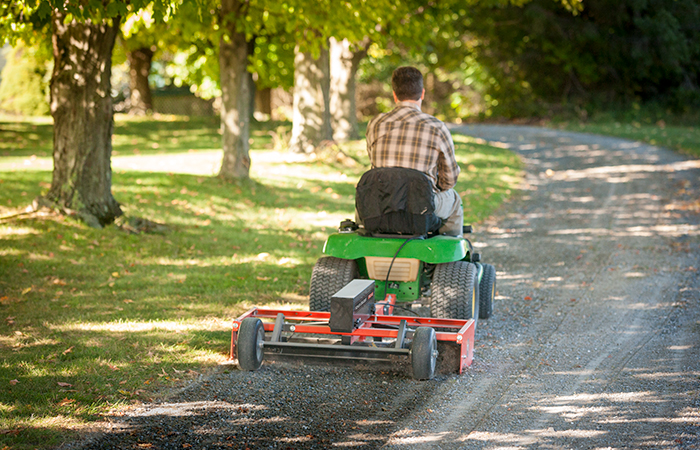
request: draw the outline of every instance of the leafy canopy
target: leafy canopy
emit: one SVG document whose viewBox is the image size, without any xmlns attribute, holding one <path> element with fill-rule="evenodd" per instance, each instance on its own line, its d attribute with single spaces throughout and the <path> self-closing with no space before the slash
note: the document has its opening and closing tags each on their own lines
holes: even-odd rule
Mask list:
<svg viewBox="0 0 700 450">
<path fill-rule="evenodd" d="M 0 42 L 8 42 L 13 45 L 17 40 L 31 41 L 41 39 L 41 35 L 47 34 L 47 28 L 53 14 L 58 13 L 64 15 L 64 20 L 68 22 L 73 20 L 84 21 L 88 20 L 98 22 L 115 18 L 150 7 L 154 20 L 158 22 L 164 21 L 174 14 L 182 3 L 190 0 L 25 0 L 20 2 L 11 1 L 0 4 Z"/>
</svg>

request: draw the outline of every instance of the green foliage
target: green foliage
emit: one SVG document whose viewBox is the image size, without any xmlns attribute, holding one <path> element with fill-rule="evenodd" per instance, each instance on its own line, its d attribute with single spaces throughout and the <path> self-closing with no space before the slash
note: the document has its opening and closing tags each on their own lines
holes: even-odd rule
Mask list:
<svg viewBox="0 0 700 450">
<path fill-rule="evenodd" d="M 7 62 L 2 72 L 0 84 L 0 110 L 16 114 L 30 115 L 44 115 L 49 113 L 49 102 L 50 92 L 49 88 L 52 64 L 48 60 L 45 49 L 40 46 L 29 46 L 20 43 L 7 53 Z"/>
<path fill-rule="evenodd" d="M 27 42 L 39 42 L 44 41 L 46 36 L 50 34 L 49 25 L 52 15 L 61 14 L 66 22 L 73 20 L 83 21 L 88 20 L 99 22 L 129 15 L 148 7 L 156 22 L 163 22 L 173 15 L 182 3 L 200 2 L 198 0 L 26 0 L 22 1 L 0 2 L 0 43 L 7 41 L 13 44 L 20 40 Z"/>
<path fill-rule="evenodd" d="M 700 4 L 692 0 L 663 0 L 652 2 L 645 0 L 586 0 L 584 10 L 577 16 L 547 0 L 535 0 L 521 8 L 486 8 L 478 6 L 471 9 L 473 16 L 482 18 L 470 22 L 466 29 L 479 40 L 475 56 L 499 82 L 488 93 L 501 101 L 500 113 L 507 116 L 532 113 L 528 106 L 538 100 L 544 108 L 547 103 L 602 104 L 637 101 L 663 101 L 677 111 L 688 111 L 700 104 L 700 29 L 696 26 L 700 19 Z"/>
</svg>

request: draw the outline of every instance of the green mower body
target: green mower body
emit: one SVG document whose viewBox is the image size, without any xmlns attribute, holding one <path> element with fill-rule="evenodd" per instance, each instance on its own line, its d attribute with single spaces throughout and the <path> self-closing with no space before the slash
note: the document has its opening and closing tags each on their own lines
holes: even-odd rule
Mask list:
<svg viewBox="0 0 700 450">
<path fill-rule="evenodd" d="M 375 298 L 380 302 L 389 294 L 395 294 L 397 302 L 417 302 L 428 303 L 432 317 L 463 319 L 487 318 L 491 315 L 493 299 L 495 292 L 495 271 L 492 266 L 479 263 L 480 255 L 474 252 L 470 242 L 464 238 L 441 235 L 430 237 L 411 237 L 398 235 L 374 236 L 359 230 L 348 230 L 341 227 L 340 232 L 329 235 L 323 250 L 324 256 L 318 261 L 313 270 L 310 289 L 310 311 L 328 311 L 332 295 L 355 278 L 375 280 Z"/>
</svg>

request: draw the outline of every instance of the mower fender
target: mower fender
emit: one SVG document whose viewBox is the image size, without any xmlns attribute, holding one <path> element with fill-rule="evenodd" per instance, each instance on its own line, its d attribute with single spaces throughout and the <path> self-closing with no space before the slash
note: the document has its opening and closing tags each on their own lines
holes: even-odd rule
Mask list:
<svg viewBox="0 0 700 450">
<path fill-rule="evenodd" d="M 369 256 L 380 257 L 394 257 L 399 249 L 406 239 L 369 237 L 361 236 L 356 233 L 337 233 L 329 235 L 323 250 L 324 254 L 338 258 L 355 260 Z M 410 241 L 402 248 L 399 256 L 403 258 L 414 258 L 428 264 L 437 264 L 463 260 L 467 257 L 469 250 L 467 241 L 461 238 L 449 236 L 436 236 L 429 239 L 418 239 Z"/>
</svg>

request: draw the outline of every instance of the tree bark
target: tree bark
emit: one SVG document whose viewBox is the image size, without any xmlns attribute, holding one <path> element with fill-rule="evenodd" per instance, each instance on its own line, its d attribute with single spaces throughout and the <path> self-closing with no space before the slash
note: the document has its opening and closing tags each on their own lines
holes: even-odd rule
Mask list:
<svg viewBox="0 0 700 450">
<path fill-rule="evenodd" d="M 148 47 L 143 47 L 128 52 L 127 57 L 129 64 L 130 72 L 130 106 L 129 113 L 136 115 L 144 115 L 152 110 L 152 104 L 151 91 L 148 78 L 150 72 L 154 51 Z"/>
<path fill-rule="evenodd" d="M 222 0 L 221 19 L 222 29 L 226 30 L 220 41 L 219 59 L 220 67 L 220 79 L 222 94 L 221 120 L 223 132 L 222 142 L 223 148 L 223 159 L 219 177 L 227 180 L 248 179 L 251 161 L 249 155 L 249 132 L 251 112 L 252 81 L 247 69 L 250 46 L 243 33 L 238 32 L 233 18 L 239 11 L 241 6 L 238 0 Z"/>
<path fill-rule="evenodd" d="M 301 53 L 297 47 L 295 51 L 295 63 L 292 137 L 289 145 L 292 152 L 301 153 L 311 153 L 324 141 L 331 141 L 333 137 L 330 115 L 329 101 L 330 79 L 329 74 L 330 70 L 328 49 L 322 49 L 318 59 L 314 59 L 310 53 Z"/>
<path fill-rule="evenodd" d="M 330 38 L 330 113 L 334 140 L 340 142 L 359 138 L 356 101 L 356 75 L 360 62 L 366 55 L 366 50 L 361 50 L 354 52 L 350 50 L 350 42 L 346 39 L 340 41 Z"/>
<path fill-rule="evenodd" d="M 54 67 L 51 82 L 51 112 L 54 122 L 53 177 L 47 200 L 63 211 L 77 213 L 89 226 L 100 227 L 111 223 L 123 213 L 111 192 L 111 162 L 113 122 L 113 111 L 111 95 L 111 66 L 112 52 L 119 27 L 119 18 L 100 23 L 71 21 L 66 24 L 64 14 L 54 13 L 52 17 Z"/>
<path fill-rule="evenodd" d="M 272 115 L 272 89 L 268 87 L 260 89 L 256 89 L 256 110 L 263 114 L 270 116 Z"/>
</svg>

